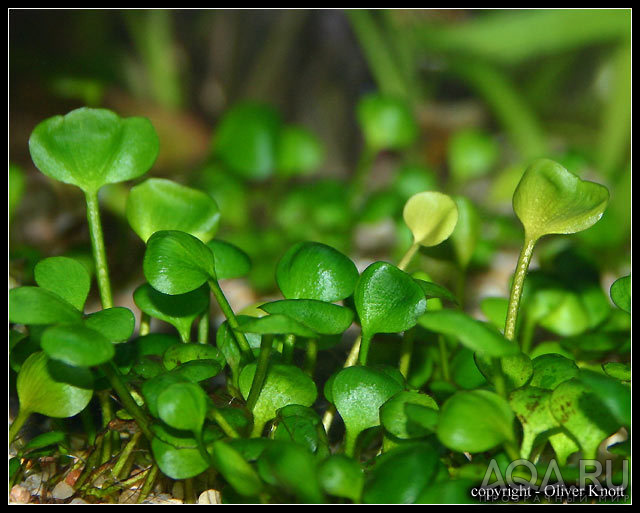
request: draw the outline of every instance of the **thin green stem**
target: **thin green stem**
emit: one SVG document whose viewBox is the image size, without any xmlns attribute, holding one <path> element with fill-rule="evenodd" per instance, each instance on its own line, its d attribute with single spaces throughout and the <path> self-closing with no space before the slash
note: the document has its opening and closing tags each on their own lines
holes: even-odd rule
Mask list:
<svg viewBox="0 0 640 513">
<path fill-rule="evenodd" d="M 525 319 L 521 334 L 521 346 L 523 353 L 528 354 L 531 348 L 537 324 L 536 320 L 530 316 L 525 316 Z"/>
<path fill-rule="evenodd" d="M 448 352 L 446 342 L 443 335 L 438 335 L 438 342 L 441 368 L 444 381 L 450 381 L 450 374 L 448 362 Z"/>
<path fill-rule="evenodd" d="M 146 476 L 138 499 L 138 503 L 142 503 L 150 493 L 152 489 L 156 479 L 159 472 L 158 466 L 154 462 L 148 471 Z"/>
<path fill-rule="evenodd" d="M 369 351 L 372 337 L 368 336 L 363 336 L 361 344 L 360 346 L 359 357 L 358 359 L 361 366 L 366 366 Z"/>
<path fill-rule="evenodd" d="M 253 409 L 261 392 L 267 374 L 273 343 L 273 335 L 263 335 L 261 342 L 260 351 L 257 362 L 257 365 L 247 401 L 247 407 L 249 411 L 253 411 Z"/>
<path fill-rule="evenodd" d="M 290 363 L 293 361 L 293 357 L 296 338 L 294 334 L 287 334 L 284 339 L 282 351 L 283 360 L 288 363 Z"/>
<path fill-rule="evenodd" d="M 208 414 L 219 426 L 228 437 L 235 439 L 240 437 L 239 433 L 235 429 L 226 419 L 220 412 L 216 407 L 210 407 L 209 414 Z"/>
<path fill-rule="evenodd" d="M 415 255 L 418 250 L 419 250 L 420 244 L 416 242 L 414 242 L 404 255 L 400 261 L 397 267 L 402 270 L 405 271 L 407 267 Z"/>
<path fill-rule="evenodd" d="M 501 362 L 501 358 L 492 358 L 492 364 L 494 372 L 493 381 L 496 391 L 502 398 L 507 398 L 507 390 L 505 377 L 502 369 Z"/>
<path fill-rule="evenodd" d="M 25 409 L 20 409 L 16 417 L 10 427 L 9 432 L 9 443 L 11 444 L 14 440 L 21 429 L 31 414 L 31 412 Z"/>
<path fill-rule="evenodd" d="M 150 333 L 150 316 L 142 311 L 141 316 L 139 330 L 139 336 L 144 336 Z"/>
<path fill-rule="evenodd" d="M 200 318 L 198 325 L 198 342 L 202 344 L 207 344 L 209 341 L 209 330 L 210 322 L 208 309 Z"/>
<path fill-rule="evenodd" d="M 112 308 L 113 302 L 103 235 L 99 209 L 98 195 L 97 192 L 86 192 L 87 216 L 93 253 L 96 269 L 97 280 L 103 309 Z"/>
<path fill-rule="evenodd" d="M 106 391 L 102 391 L 97 394 L 100 403 L 102 420 L 102 428 L 106 429 L 113 418 L 113 411 L 111 403 L 110 393 L 107 389 Z M 103 442 L 102 451 L 101 464 L 105 463 L 111 459 L 112 450 L 113 434 L 112 432 L 107 432 Z"/>
<path fill-rule="evenodd" d="M 142 432 L 134 433 L 131 438 L 127 443 L 122 451 L 119 456 L 112 470 L 112 473 L 116 479 L 122 479 L 127 477 L 123 471 L 125 469 L 127 461 L 129 458 L 140 439 Z"/>
<path fill-rule="evenodd" d="M 534 247 L 537 239 L 530 237 L 525 233 L 525 241 L 519 256 L 511 289 L 505 326 L 504 336 L 509 340 L 514 340 L 515 336 L 515 331 L 520 302 L 525 278 L 529 267 Z"/>
<path fill-rule="evenodd" d="M 87 433 L 87 441 L 88 445 L 94 445 L 97 433 L 95 424 L 91 410 L 88 405 L 80 414 L 81 419 L 83 426 L 84 431 Z"/>
<path fill-rule="evenodd" d="M 413 348 L 416 335 L 416 329 L 410 329 L 403 334 L 403 338 L 401 350 L 401 354 L 399 362 L 399 369 L 402 374 L 406 379 L 409 373 Z"/>
<path fill-rule="evenodd" d="M 227 320 L 241 351 L 246 358 L 250 359 L 252 355 L 250 346 L 244 334 L 240 329 L 238 321 L 217 280 L 211 279 L 208 283 L 215 298 Z"/>
<path fill-rule="evenodd" d="M 137 404 L 131 395 L 127 387 L 114 364 L 110 362 L 100 366 L 100 368 L 107 378 L 118 396 L 127 412 L 135 419 L 140 429 L 149 441 L 154 437 L 149 428 L 150 420 L 146 414 Z"/>
<path fill-rule="evenodd" d="M 309 376 L 313 376 L 317 360 L 318 352 L 318 343 L 317 339 L 309 339 L 307 342 L 305 357 L 304 366 L 304 370 Z"/>
</svg>

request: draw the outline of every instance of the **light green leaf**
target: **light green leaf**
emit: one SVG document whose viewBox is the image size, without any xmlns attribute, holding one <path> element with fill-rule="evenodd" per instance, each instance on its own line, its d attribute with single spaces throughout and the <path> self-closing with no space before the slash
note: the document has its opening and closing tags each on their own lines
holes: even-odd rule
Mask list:
<svg viewBox="0 0 640 513">
<path fill-rule="evenodd" d="M 448 196 L 442 193 L 434 191 L 426 191 L 414 195 L 406 203 L 403 212 L 404 221 L 413 234 L 415 244 L 419 244 L 426 247 L 435 246 L 447 239 L 452 233 L 458 220 L 458 210 L 455 202 Z"/>
<path fill-rule="evenodd" d="M 34 268 L 34 277 L 36 282 L 40 287 L 48 290 L 56 294 L 79 310 L 82 312 L 90 289 L 91 281 L 90 276 L 85 267 L 76 260 L 71 258 L 63 257 L 52 257 L 40 261 Z"/>
<path fill-rule="evenodd" d="M 80 311 L 56 294 L 46 289 L 38 287 L 25 286 L 9 290 L 9 318 L 10 322 L 29 325 L 40 325 L 78 322 L 82 316 Z"/>
<path fill-rule="evenodd" d="M 247 275 L 251 269 L 251 261 L 249 257 L 246 253 L 236 246 L 227 242 L 217 239 L 213 239 L 206 244 L 212 251 L 214 256 L 216 276 L 220 280 L 225 279 L 238 278 Z"/>
</svg>

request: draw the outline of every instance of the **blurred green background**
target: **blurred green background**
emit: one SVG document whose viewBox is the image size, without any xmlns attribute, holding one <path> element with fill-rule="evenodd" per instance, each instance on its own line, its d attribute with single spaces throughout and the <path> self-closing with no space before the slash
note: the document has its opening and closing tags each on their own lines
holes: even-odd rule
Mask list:
<svg viewBox="0 0 640 513">
<path fill-rule="evenodd" d="M 149 116 L 161 139 L 160 157 L 148 176 L 164 177 L 206 190 L 218 201 L 223 215 L 218 236 L 236 244 L 253 257 L 252 275 L 230 298 L 240 309 L 274 290 L 274 263 L 293 242 L 307 239 L 325 242 L 353 256 L 360 267 L 375 259 L 397 260 L 410 242 L 401 217 L 403 203 L 415 192 L 431 189 L 468 197 L 478 210 L 482 230 L 468 267 L 467 296 L 471 306 L 483 295 L 505 295 L 521 239 L 520 227 L 511 210 L 511 195 L 527 163 L 537 157 L 551 157 L 583 178 L 606 184 L 611 193 L 611 203 L 601 222 L 577 237 L 548 239 L 540 249 L 541 266 L 568 248 L 593 263 L 604 286 L 630 270 L 631 14 L 628 10 L 394 10 L 388 11 L 288 10 L 150 10 L 10 10 L 9 28 L 10 274 L 15 283 L 30 283 L 33 264 L 42 257 L 67 253 L 91 261 L 81 192 L 53 181 L 36 171 L 28 152 L 28 137 L 39 120 L 85 105 L 109 108 L 124 116 Z M 105 235 L 118 304 L 128 305 L 132 290 L 142 281 L 140 264 L 144 247 L 128 227 L 123 214 L 129 183 L 102 189 Z M 448 286 L 461 287 L 446 247 L 438 252 L 427 252 L 414 264 Z M 382 125 L 376 127 L 375 115 L 382 115 Z"/>
</svg>

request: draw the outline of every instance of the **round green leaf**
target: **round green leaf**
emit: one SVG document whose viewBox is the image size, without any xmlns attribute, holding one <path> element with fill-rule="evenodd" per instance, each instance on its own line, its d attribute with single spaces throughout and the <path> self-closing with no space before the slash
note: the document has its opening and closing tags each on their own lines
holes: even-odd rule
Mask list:
<svg viewBox="0 0 640 513">
<path fill-rule="evenodd" d="M 190 431 L 197 434 L 201 431 L 206 416 L 208 399 L 205 393 L 200 386 L 194 383 L 175 383 L 170 385 L 158 395 L 157 400 L 158 415 L 167 425 L 179 430 Z"/>
<path fill-rule="evenodd" d="M 362 98 L 357 105 L 357 118 L 364 136 L 367 146 L 376 151 L 386 149 L 400 149 L 411 145 L 418 135 L 418 126 L 407 104 L 401 100 L 377 94 L 371 94 Z"/>
<path fill-rule="evenodd" d="M 438 466 L 438 454 L 434 447 L 426 443 L 413 443 L 397 447 L 383 454 L 377 458 L 365 485 L 363 495 L 363 502 L 370 504 L 411 504 L 415 503 L 423 489 L 428 486 L 436 474 Z"/>
<path fill-rule="evenodd" d="M 115 113 L 105 109 L 80 108 L 72 111 L 64 116 L 54 116 L 40 123 L 33 131 L 29 140 L 29 147 L 32 159 L 41 172 L 59 181 L 75 185 L 87 192 L 95 192 L 104 185 L 129 180 L 143 175 L 153 164 L 158 154 L 159 144 L 157 134 L 148 119 L 139 117 L 121 118 Z"/>
<path fill-rule="evenodd" d="M 34 277 L 36 282 L 39 286 L 52 292 L 68 302 L 78 310 L 82 312 L 90 289 L 91 281 L 90 276 L 85 267 L 75 259 L 64 257 L 52 257 L 40 261 L 34 268 Z"/>
<path fill-rule="evenodd" d="M 447 239 L 452 233 L 458 221 L 458 209 L 455 202 L 447 195 L 434 191 L 425 191 L 414 195 L 406 202 L 403 212 L 404 221 L 413 234 L 415 244 L 419 244 L 426 247 L 435 246 Z"/>
<path fill-rule="evenodd" d="M 253 468 L 236 449 L 221 441 L 215 441 L 212 446 L 211 458 L 213 465 L 233 488 L 238 493 L 243 496 L 252 497 L 257 495 L 261 492 L 263 487 L 259 477 Z"/>
<path fill-rule="evenodd" d="M 402 390 L 402 385 L 397 381 L 384 372 L 360 366 L 346 368 L 338 372 L 333 379 L 331 390 L 331 398 L 337 410 L 344 422 L 346 430 L 345 447 L 347 454 L 352 454 L 359 434 L 366 429 L 380 425 L 380 407 L 394 395 Z"/>
<path fill-rule="evenodd" d="M 285 176 L 304 175 L 313 173 L 322 163 L 324 159 L 324 148 L 321 143 L 314 134 L 302 127 L 287 125 L 281 131 L 278 139 L 276 156 L 277 158 L 276 168 L 278 173 Z"/>
<path fill-rule="evenodd" d="M 405 331 L 416 325 L 418 318 L 426 311 L 426 298 L 421 288 L 410 275 L 390 264 L 383 262 L 375 262 L 365 269 L 358 282 L 354 294 L 354 301 L 365 337 L 371 337 L 377 333 L 395 333 Z"/>
<path fill-rule="evenodd" d="M 132 312 L 128 308 L 122 307 L 115 307 L 107 309 L 101 310 L 87 316 L 84 320 L 85 326 L 102 334 L 108 340 L 113 343 L 118 343 L 127 341 L 132 334 L 135 328 L 135 318 Z"/>
<path fill-rule="evenodd" d="M 171 479 L 187 479 L 199 475 L 209 467 L 209 463 L 203 456 L 192 434 L 184 431 L 180 431 L 158 424 L 153 426 L 154 436 L 151 443 L 151 447 L 155 461 L 163 473 Z"/>
<path fill-rule="evenodd" d="M 247 317 L 239 321 L 240 329 L 244 332 L 264 335 L 275 334 L 283 335 L 286 334 L 292 334 L 298 336 L 311 338 L 317 336 L 314 331 L 290 317 L 282 314 L 274 314 L 258 318 L 252 317 Z"/>
<path fill-rule="evenodd" d="M 449 170 L 454 179 L 458 182 L 464 183 L 468 180 L 482 176 L 491 171 L 492 167 L 496 164 L 499 157 L 499 148 L 495 140 L 489 135 L 479 130 L 473 129 L 469 129 L 460 131 L 453 135 L 449 141 L 447 152 Z"/>
<path fill-rule="evenodd" d="M 353 293 L 358 276 L 358 272 L 352 261 L 343 254 L 331 247 L 320 243 L 312 242 L 301 242 L 292 246 L 278 262 L 276 273 L 276 281 L 285 298 L 290 299 L 313 299 L 330 302 L 338 301 L 344 299 Z"/>
<path fill-rule="evenodd" d="M 253 409 L 254 421 L 255 426 L 263 426 L 268 421 L 276 417 L 277 410 L 291 404 L 296 404 L 304 406 L 310 406 L 314 403 L 317 396 L 317 390 L 314 381 L 299 368 L 292 365 L 272 363 L 269 367 L 261 392 Z M 250 363 L 242 369 L 239 379 L 239 386 L 244 399 L 248 398 L 251 387 L 256 370 L 256 363 Z"/>
<path fill-rule="evenodd" d="M 225 279 L 238 278 L 247 275 L 251 269 L 251 261 L 249 257 L 246 253 L 236 246 L 227 242 L 217 239 L 213 239 L 206 244 L 212 251 L 214 256 L 216 277 L 220 280 Z"/>
<path fill-rule="evenodd" d="M 359 500 L 364 482 L 364 474 L 362 469 L 358 463 L 353 459 L 341 454 L 336 454 L 330 456 L 319 465 L 318 472 L 318 478 L 322 487 L 327 494 L 350 499 L 355 502 Z"/>
<path fill-rule="evenodd" d="M 55 326 L 47 329 L 42 335 L 41 344 L 42 349 L 52 359 L 61 361 L 69 365 L 80 367 L 92 367 L 109 361 L 115 356 L 115 349 L 113 344 L 99 332 L 79 324 Z"/>
<path fill-rule="evenodd" d="M 78 322 L 82 316 L 80 311 L 56 294 L 46 289 L 38 287 L 25 286 L 9 290 L 9 318 L 10 322 L 29 325 L 40 325 Z"/>
<path fill-rule="evenodd" d="M 531 359 L 525 354 L 520 352 L 516 354 L 499 358 L 499 363 L 503 377 L 508 390 L 512 390 L 524 386 L 532 377 L 534 369 Z M 486 354 L 476 353 L 474 357 L 477 367 L 489 382 L 495 383 L 495 372 L 494 363 L 491 357 L 487 356 Z"/>
<path fill-rule="evenodd" d="M 301 323 L 316 333 L 324 335 L 335 335 L 343 333 L 351 324 L 354 316 L 353 311 L 347 308 L 321 301 L 302 299 L 290 299 L 266 303 L 260 306 L 261 309 L 270 314 L 281 314 L 291 318 Z"/>
<path fill-rule="evenodd" d="M 528 167 L 518 185 L 513 196 L 513 208 L 524 227 L 527 238 L 534 240 L 549 234 L 571 234 L 587 229 L 600 219 L 608 203 L 609 193 L 605 186 L 582 180 L 555 162 L 547 159 L 539 159 Z"/>
<path fill-rule="evenodd" d="M 146 242 L 155 232 L 166 230 L 177 230 L 188 233 L 205 242 L 213 238 L 218 229 L 220 214 L 218 207 L 214 199 L 204 192 L 174 182 L 166 179 L 150 178 L 131 189 L 126 206 L 126 214 L 129 224 L 142 240 Z"/>
<path fill-rule="evenodd" d="M 486 451 L 514 438 L 513 429 L 514 415 L 506 400 L 494 393 L 483 390 L 458 392 L 445 402 L 440 411 L 437 433 L 439 439 L 446 446 L 454 451 L 475 453 Z"/>
<path fill-rule="evenodd" d="M 243 177 L 253 179 L 263 179 L 272 174 L 276 161 L 276 145 L 281 123 L 277 112 L 269 106 L 253 103 L 242 103 L 227 111 L 218 125 L 214 138 L 214 154 L 233 171 Z"/>
<path fill-rule="evenodd" d="M 533 376 L 530 383 L 531 386 L 549 390 L 553 390 L 560 384 L 577 376 L 579 372 L 577 365 L 571 360 L 559 354 L 547 354 L 536 357 L 532 362 L 533 366 Z"/>
<path fill-rule="evenodd" d="M 595 392 L 575 378 L 562 383 L 553 391 L 550 401 L 550 410 L 557 421 L 577 441 L 582 449 L 584 459 L 596 459 L 598 446 L 605 438 L 616 432 L 621 425 L 609 415 L 605 415 L 606 407 Z"/>
<path fill-rule="evenodd" d="M 616 306 L 628 313 L 631 313 L 631 275 L 627 275 L 616 280 L 612 285 L 610 289 L 610 296 Z"/>
<path fill-rule="evenodd" d="M 170 324 L 177 329 L 183 341 L 189 341 L 192 325 L 195 319 L 209 308 L 209 290 L 207 285 L 203 286 L 184 294 L 171 295 L 159 292 L 148 284 L 143 284 L 135 290 L 133 297 L 136 304 L 141 311 L 147 314 Z"/>
<path fill-rule="evenodd" d="M 488 356 L 497 357 L 513 355 L 519 353 L 519 348 L 513 343 L 504 338 L 500 333 L 486 324 L 472 318 L 462 312 L 454 310 L 439 310 L 425 313 L 418 321 L 421 326 L 428 330 L 455 337 L 464 345 L 470 349 Z"/>
<path fill-rule="evenodd" d="M 89 403 L 93 394 L 93 378 L 89 369 L 68 366 L 62 362 L 49 359 L 43 351 L 32 354 L 23 364 L 17 378 L 16 384 L 21 410 L 33 412 L 55 418 L 64 418 L 73 416 L 81 412 Z"/>
<path fill-rule="evenodd" d="M 225 366 L 225 361 L 219 349 L 208 344 L 192 343 L 173 345 L 168 347 L 163 356 L 163 364 L 167 370 L 172 370 L 179 366 L 192 361 L 200 360 L 204 360 L 216 362 L 221 368 Z"/>
<path fill-rule="evenodd" d="M 412 406 L 431 409 L 435 415 L 433 418 L 436 419 L 437 415 L 438 406 L 434 399 L 427 395 L 416 391 L 401 391 L 384 403 L 380 409 L 380 420 L 385 429 L 397 438 L 403 439 L 420 438 L 432 433 L 434 430 L 427 427 L 422 423 L 416 422 L 413 416 L 407 411 Z"/>
<path fill-rule="evenodd" d="M 146 278 L 153 288 L 165 294 L 176 295 L 190 292 L 198 288 L 211 279 L 216 279 L 215 271 L 214 258 L 210 249 L 196 237 L 180 231 L 161 231 L 153 234 L 148 241 L 143 263 L 143 269 Z"/>
</svg>

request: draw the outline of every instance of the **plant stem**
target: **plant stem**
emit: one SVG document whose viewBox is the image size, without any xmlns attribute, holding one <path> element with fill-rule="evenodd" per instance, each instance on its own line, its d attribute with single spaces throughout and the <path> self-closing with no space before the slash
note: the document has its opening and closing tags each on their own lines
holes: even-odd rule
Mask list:
<svg viewBox="0 0 640 513">
<path fill-rule="evenodd" d="M 139 336 L 144 336 L 150 333 L 150 316 L 142 311 L 139 329 Z"/>
<path fill-rule="evenodd" d="M 200 318 L 198 325 L 198 342 L 202 344 L 207 344 L 209 341 L 209 326 L 210 322 L 208 309 Z"/>
<path fill-rule="evenodd" d="M 112 411 L 110 395 L 108 390 L 102 391 L 97 394 L 100 403 L 102 420 L 102 428 L 106 429 L 113 418 L 113 411 Z M 112 432 L 107 431 L 103 442 L 102 451 L 102 456 L 100 462 L 102 465 L 111 459 L 112 449 Z"/>
<path fill-rule="evenodd" d="M 131 395 L 126 385 L 120 376 L 118 371 L 111 361 L 100 366 L 100 368 L 107 378 L 120 399 L 124 407 L 127 411 L 136 421 L 140 429 L 148 440 L 152 440 L 153 435 L 149 427 L 150 422 L 146 414 L 137 404 Z"/>
<path fill-rule="evenodd" d="M 528 354 L 531 349 L 531 347 L 537 323 L 535 319 L 529 318 L 532 317 L 527 315 L 525 318 L 521 334 L 521 346 L 523 353 Z"/>
<path fill-rule="evenodd" d="M 283 347 L 282 352 L 283 360 L 288 363 L 290 363 L 293 361 L 293 357 L 296 337 L 292 334 L 287 334 L 284 339 Z"/>
<path fill-rule="evenodd" d="M 111 308 L 113 304 L 106 254 L 99 209 L 98 195 L 97 192 L 86 192 L 87 216 L 94 259 L 95 260 L 97 280 L 103 309 Z"/>
<path fill-rule="evenodd" d="M 209 414 L 211 417 L 220 427 L 227 436 L 234 439 L 241 438 L 239 434 L 220 412 L 216 407 L 212 407 Z"/>
<path fill-rule="evenodd" d="M 25 409 L 21 408 L 18 413 L 16 417 L 10 427 L 9 434 L 9 443 L 11 444 L 31 414 L 31 412 Z"/>
<path fill-rule="evenodd" d="M 447 349 L 446 342 L 443 335 L 438 335 L 438 342 L 440 357 L 441 368 L 444 380 L 448 382 L 450 379 L 450 375 L 448 363 L 448 353 Z"/>
<path fill-rule="evenodd" d="M 526 276 L 531 259 L 534 247 L 537 239 L 529 237 L 525 234 L 525 241 L 519 256 L 511 289 L 505 326 L 504 336 L 509 340 L 514 340 L 515 336 L 515 329 L 524 281 Z"/>
<path fill-rule="evenodd" d="M 252 411 L 256 403 L 262 389 L 266 376 L 268 370 L 269 362 L 273 344 L 273 335 L 263 335 L 261 342 L 260 352 L 258 358 L 256 370 L 252 383 L 246 405 L 249 411 Z"/>
<path fill-rule="evenodd" d="M 493 380 L 496 391 L 502 398 L 507 398 L 507 391 L 506 387 L 505 378 L 501 365 L 501 358 L 493 358 L 492 363 L 494 372 L 494 376 Z"/>
<path fill-rule="evenodd" d="M 399 369 L 402 374 L 406 379 L 409 373 L 412 353 L 416 333 L 416 329 L 410 329 L 403 334 L 403 340 L 401 350 L 401 354 L 399 362 Z"/>
<path fill-rule="evenodd" d="M 359 358 L 358 358 L 360 365 L 365 366 L 367 361 L 368 355 L 369 350 L 371 342 L 371 336 L 363 336 L 362 339 L 359 352 Z"/>
<path fill-rule="evenodd" d="M 142 435 L 142 432 L 138 432 L 133 434 L 130 440 L 129 440 L 120 454 L 112 470 L 112 474 L 114 475 L 116 479 L 122 479 L 127 477 L 123 471 L 129 458 Z"/>
<path fill-rule="evenodd" d="M 420 247 L 419 243 L 414 242 L 404 255 L 400 261 L 397 267 L 401 270 L 405 271 L 408 265 L 411 261 Z"/>
<path fill-rule="evenodd" d="M 154 463 L 153 463 L 146 476 L 138 499 L 138 503 L 142 503 L 150 493 L 152 489 L 159 471 L 158 466 Z"/>
<path fill-rule="evenodd" d="M 242 353 L 249 359 L 251 358 L 252 354 L 250 346 L 244 334 L 240 329 L 238 321 L 217 280 L 211 279 L 208 283 L 213 294 L 227 320 Z"/>
<path fill-rule="evenodd" d="M 309 376 L 313 376 L 313 373 L 316 365 L 318 352 L 318 343 L 317 339 L 308 339 L 307 344 L 304 365 L 304 370 Z"/>
</svg>

